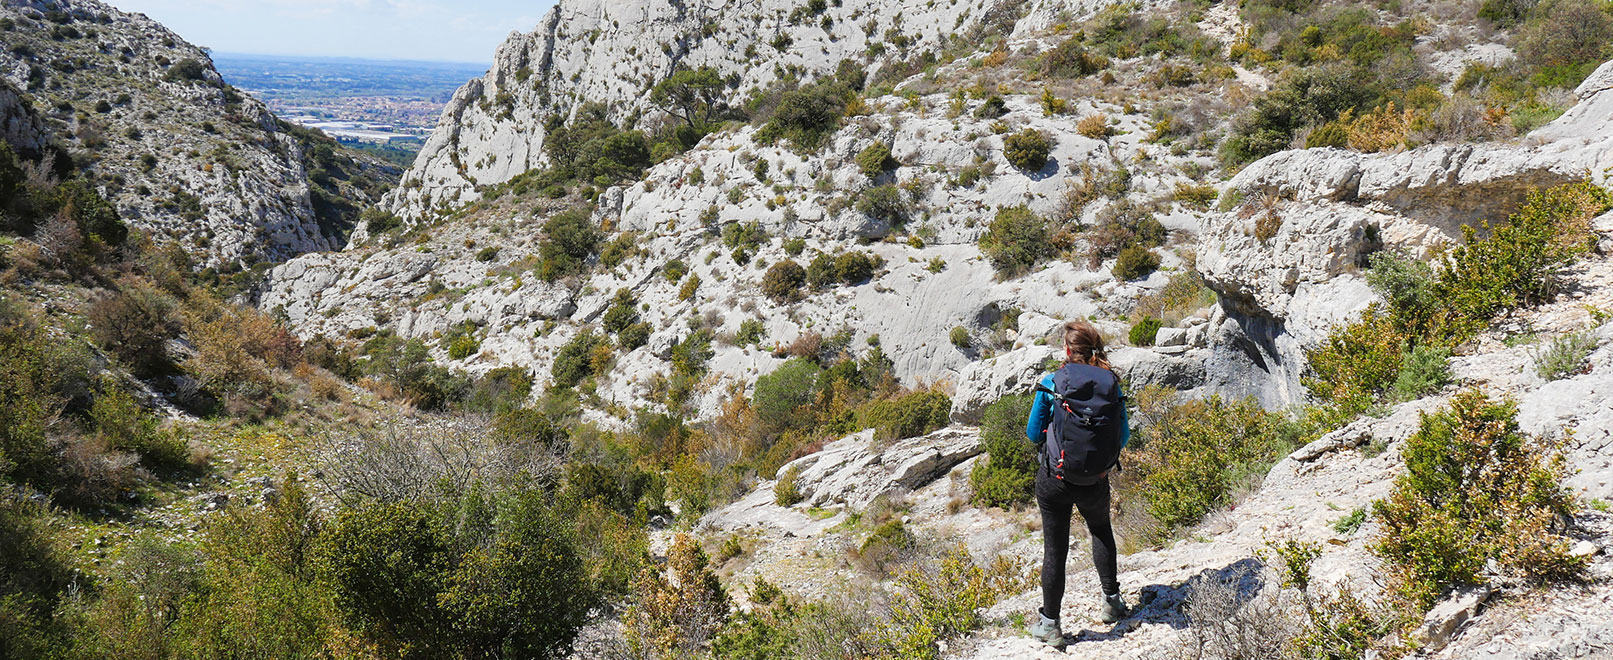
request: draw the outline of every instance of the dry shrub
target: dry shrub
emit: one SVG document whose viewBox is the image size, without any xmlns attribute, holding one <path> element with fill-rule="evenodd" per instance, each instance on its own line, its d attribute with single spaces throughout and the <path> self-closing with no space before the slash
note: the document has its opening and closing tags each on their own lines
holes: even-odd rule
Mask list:
<svg viewBox="0 0 1613 660">
<path fill-rule="evenodd" d="M 300 342 L 280 324 L 255 310 L 237 307 L 213 301 L 203 301 L 187 324 L 188 333 L 198 352 L 183 365 L 186 371 L 195 376 L 207 390 L 222 398 L 229 413 L 249 416 L 273 408 L 275 395 L 283 389 L 271 370 L 275 368 L 290 369 L 300 361 Z"/>
<path fill-rule="evenodd" d="M 1268 572 L 1262 575 L 1252 568 L 1227 574 L 1211 574 L 1194 581 L 1184 612 L 1189 624 L 1179 642 L 1178 657 L 1196 660 L 1288 660 L 1291 640 L 1300 632 L 1299 604 L 1291 591 L 1265 587 L 1274 577 Z M 1251 596 L 1244 587 L 1251 583 L 1256 590 Z"/>
<path fill-rule="evenodd" d="M 1348 110 L 1338 121 L 1348 126 L 1348 145 L 1353 149 L 1364 152 L 1380 152 L 1406 146 L 1416 117 L 1415 111 L 1411 109 L 1398 110 L 1392 101 L 1385 105 L 1374 109 L 1351 120 Z"/>
<path fill-rule="evenodd" d="M 417 418 L 392 418 L 341 436 L 326 438 L 316 450 L 321 465 L 320 478 L 341 501 L 354 506 L 364 501 L 428 500 L 438 492 L 468 492 L 477 482 L 493 489 L 517 483 L 553 483 L 563 462 L 541 438 L 501 442 L 494 438 L 488 420 L 479 416 L 462 416 L 448 419 L 436 418 L 430 425 Z"/>
<path fill-rule="evenodd" d="M 181 326 L 177 302 L 143 278 L 129 275 L 120 281 L 115 291 L 98 296 L 90 305 L 86 314 L 94 338 L 98 344 L 131 366 L 138 374 L 154 374 L 168 365 L 163 349 L 164 342 L 178 333 Z"/>
<path fill-rule="evenodd" d="M 347 402 L 347 390 L 341 381 L 326 371 L 313 366 L 305 362 L 300 362 L 293 369 L 293 376 L 308 385 L 312 394 L 322 400 L 336 402 Z"/>
<path fill-rule="evenodd" d="M 1108 117 L 1101 112 L 1084 118 L 1077 123 L 1077 130 L 1079 134 L 1092 139 L 1104 139 L 1110 135 L 1110 129 Z"/>
<path fill-rule="evenodd" d="M 61 440 L 61 465 L 64 489 L 59 495 L 64 501 L 83 507 L 112 505 L 122 493 L 129 491 L 143 476 L 139 466 L 139 455 L 114 451 L 100 434 L 86 435 L 72 434 Z"/>
<path fill-rule="evenodd" d="M 1269 209 L 1259 216 L 1255 223 L 1254 232 L 1254 237 L 1262 243 L 1269 243 L 1276 235 L 1282 226 L 1283 220 L 1280 214 L 1274 209 Z"/>
<path fill-rule="evenodd" d="M 823 349 L 823 339 L 820 333 L 812 332 L 807 332 L 802 334 L 793 342 L 789 346 L 786 351 L 789 356 L 816 360 Z"/>
</svg>

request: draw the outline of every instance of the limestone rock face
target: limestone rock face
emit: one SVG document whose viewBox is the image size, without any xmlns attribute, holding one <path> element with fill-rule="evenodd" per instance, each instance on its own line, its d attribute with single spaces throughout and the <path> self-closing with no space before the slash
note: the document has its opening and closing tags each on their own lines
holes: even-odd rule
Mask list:
<svg viewBox="0 0 1613 660">
<path fill-rule="evenodd" d="M 977 430 L 963 428 L 948 428 L 925 436 L 902 440 L 884 447 L 875 439 L 871 428 L 826 445 L 823 450 L 788 463 L 778 473 L 795 472 L 796 485 L 806 504 L 812 506 L 844 505 L 859 509 L 865 507 L 878 496 L 920 488 L 948 472 L 960 463 L 982 452 Z"/>
<path fill-rule="evenodd" d="M 1039 379 L 1046 374 L 1045 364 L 1050 359 L 1059 360 L 1059 351 L 1051 346 L 1028 346 L 994 358 L 973 363 L 963 369 L 955 386 L 950 417 L 954 423 L 969 424 L 977 423 L 984 408 L 1001 397 L 1014 394 L 1030 394 Z"/>
<path fill-rule="evenodd" d="M 330 206 L 315 206 L 307 162 L 340 169 L 322 176 L 332 194 L 360 207 L 373 200 L 367 190 L 349 183 L 365 177 L 379 184 L 395 179 L 396 169 L 373 160 L 309 153 L 319 139 L 291 133 L 262 103 L 227 86 L 212 66 L 208 54 L 141 14 L 125 13 L 97 0 L 64 0 L 55 2 L 7 2 L 0 5 L 0 15 L 17 25 L 5 33 L 6 48 L 0 51 L 0 136 L 22 152 L 37 152 L 52 140 L 91 157 L 88 169 L 125 221 L 162 243 L 176 243 L 194 255 L 197 267 L 233 268 L 286 259 L 307 252 L 342 248 L 346 226 Z M 187 60 L 201 64 L 195 79 L 168 74 Z"/>
<path fill-rule="evenodd" d="M 680 68 L 712 67 L 733 81 L 728 98 L 739 100 L 777 81 L 777 72 L 796 68 L 807 81 L 832 72 L 842 60 L 850 59 L 868 71 L 870 80 L 879 80 L 888 62 L 936 49 L 955 36 L 977 43 L 987 34 L 1019 35 L 1090 15 L 1113 0 L 1064 0 L 931 2 L 916 0 L 846 0 L 829 4 L 818 14 L 796 0 L 692 0 L 684 3 L 659 0 L 565 0 L 557 4 L 531 33 L 512 34 L 498 49 L 490 72 L 458 89 L 400 188 L 387 196 L 386 206 L 410 219 L 477 198 L 477 186 L 499 183 L 544 164 L 545 122 L 552 116 L 569 117 L 584 101 L 612 105 L 616 120 L 643 110 L 645 125 L 661 117 L 644 103 L 653 85 Z M 886 51 L 882 59 L 867 55 L 876 43 Z"/>
<path fill-rule="evenodd" d="M 1227 184 L 1228 193 L 1241 201 L 1236 209 L 1205 217 L 1198 265 L 1210 286 L 1221 294 L 1225 320 L 1218 328 L 1217 353 L 1210 366 L 1212 383 L 1242 384 L 1270 406 L 1299 402 L 1304 394 L 1298 379 L 1304 368 L 1304 352 L 1318 344 L 1330 328 L 1350 319 L 1375 298 L 1359 275 L 1371 253 L 1386 249 L 1425 259 L 1438 248 L 1460 238 L 1462 225 L 1501 220 L 1521 203 L 1529 190 L 1584 179 L 1606 183 L 1613 161 L 1613 62 L 1605 63 L 1577 89 L 1578 105 L 1516 143 L 1433 145 L 1397 153 L 1365 154 L 1328 148 L 1279 152 L 1247 166 Z"/>
</svg>

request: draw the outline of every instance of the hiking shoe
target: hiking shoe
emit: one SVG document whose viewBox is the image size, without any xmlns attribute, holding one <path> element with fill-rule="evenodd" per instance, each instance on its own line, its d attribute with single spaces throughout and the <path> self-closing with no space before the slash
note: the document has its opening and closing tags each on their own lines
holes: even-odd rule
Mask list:
<svg viewBox="0 0 1613 660">
<path fill-rule="evenodd" d="M 1050 619 L 1041 614 L 1042 609 L 1038 608 L 1038 617 L 1039 621 L 1030 625 L 1028 631 L 1031 636 L 1051 646 L 1060 647 L 1064 646 L 1064 638 L 1059 623 L 1057 619 Z"/>
<path fill-rule="evenodd" d="M 1105 623 L 1115 623 L 1129 616 L 1130 612 L 1121 594 L 1105 595 L 1101 610 L 1101 620 Z"/>
</svg>

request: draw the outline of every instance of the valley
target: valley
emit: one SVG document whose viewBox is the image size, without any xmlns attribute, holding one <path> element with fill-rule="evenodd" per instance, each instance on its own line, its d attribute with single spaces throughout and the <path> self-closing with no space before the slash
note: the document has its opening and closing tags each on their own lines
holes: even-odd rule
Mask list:
<svg viewBox="0 0 1613 660">
<path fill-rule="evenodd" d="M 231 55 L 199 49 L 151 20 L 96 0 L 0 1 L 0 658 L 1089 658 L 1164 659 L 1604 658 L 1613 652 L 1613 41 L 1613 9 L 1596 0 L 1420 0 L 1397 3 L 818 0 L 562 1 L 528 32 L 511 34 L 485 66 Z M 1072 355 L 1069 321 L 1091 325 L 1124 396 L 1127 445 L 1106 479 L 1124 612 L 1107 618 L 1084 526 L 1075 523 L 1056 640 L 1037 639 L 1043 536 L 1031 388 Z M 390 149 L 394 135 L 419 136 L 417 156 Z"/>
</svg>

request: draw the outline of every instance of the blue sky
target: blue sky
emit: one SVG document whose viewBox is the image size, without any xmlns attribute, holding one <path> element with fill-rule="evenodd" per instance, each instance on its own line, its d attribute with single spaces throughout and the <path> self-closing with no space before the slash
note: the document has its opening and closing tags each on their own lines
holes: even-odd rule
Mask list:
<svg viewBox="0 0 1613 660">
<path fill-rule="evenodd" d="M 123 11 L 145 13 L 193 43 L 222 52 L 264 54 L 430 60 L 491 63 L 495 48 L 511 31 L 532 31 L 555 0 L 108 0 Z"/>
</svg>

